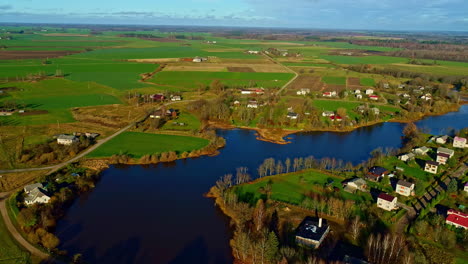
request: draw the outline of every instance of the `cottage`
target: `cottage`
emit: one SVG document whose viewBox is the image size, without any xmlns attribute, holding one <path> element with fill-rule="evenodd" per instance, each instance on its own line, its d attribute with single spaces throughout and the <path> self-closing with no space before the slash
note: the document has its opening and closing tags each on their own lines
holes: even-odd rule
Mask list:
<svg viewBox="0 0 468 264">
<path fill-rule="evenodd" d="M 413 153 L 415 153 L 417 155 L 426 155 L 429 151 L 430 149 L 428 147 L 424 146 L 422 147 L 421 147 L 413 149 Z"/>
<path fill-rule="evenodd" d="M 198 57 L 195 57 L 192 61 L 196 63 L 202 63 L 200 62 L 205 61 L 208 59 L 200 57 L 196 56 Z"/>
<path fill-rule="evenodd" d="M 401 195 L 406 196 L 414 195 L 414 187 L 415 187 L 414 183 L 407 182 L 403 180 L 399 180 L 397 183 L 396 188 L 396 192 Z"/>
<path fill-rule="evenodd" d="M 79 140 L 76 136 L 72 135 L 68 135 L 62 134 L 57 137 L 57 143 L 61 145 L 71 145 L 75 143 L 79 142 Z"/>
<path fill-rule="evenodd" d="M 181 101 L 182 100 L 181 96 L 176 95 L 171 97 L 171 101 Z"/>
<path fill-rule="evenodd" d="M 426 161 L 425 165 L 425 169 L 424 169 L 425 171 L 433 174 L 437 174 L 439 163 L 434 161 Z"/>
<path fill-rule="evenodd" d="M 332 111 L 324 111 L 322 114 L 323 117 L 326 117 L 335 116 L 335 113 Z"/>
<path fill-rule="evenodd" d="M 392 196 L 385 193 L 381 193 L 378 197 L 377 201 L 377 205 L 378 207 L 383 209 L 389 211 L 395 210 L 397 207 L 397 197 Z"/>
<path fill-rule="evenodd" d="M 366 95 L 370 95 L 374 94 L 374 90 L 372 89 L 368 89 L 365 91 Z"/>
<path fill-rule="evenodd" d="M 375 166 L 371 168 L 370 168 L 367 174 L 367 178 L 370 180 L 375 181 L 380 181 L 381 178 L 385 176 L 389 173 L 388 170 L 382 167 Z"/>
<path fill-rule="evenodd" d="M 437 154 L 442 153 L 448 154 L 450 158 L 453 157 L 454 153 L 455 153 L 454 150 L 449 149 L 447 148 L 439 147 L 437 150 Z"/>
<path fill-rule="evenodd" d="M 440 164 L 446 164 L 450 157 L 450 155 L 445 153 L 438 153 L 437 156 L 436 161 Z"/>
<path fill-rule="evenodd" d="M 457 137 L 454 137 L 453 143 L 453 147 L 456 148 L 464 148 L 468 147 L 467 143 L 467 139 L 465 138 L 460 137 L 456 136 Z"/>
<path fill-rule="evenodd" d="M 337 96 L 337 92 L 336 91 L 332 91 L 330 92 L 323 92 L 323 97 L 331 97 L 329 98 Z"/>
<path fill-rule="evenodd" d="M 343 183 L 344 187 L 344 191 L 351 193 L 355 193 L 357 190 L 362 191 L 366 191 L 367 187 L 367 182 L 364 180 L 360 178 L 356 178 L 352 179 Z"/>
<path fill-rule="evenodd" d="M 464 228 L 462 229 L 468 230 L 468 214 L 463 213 L 452 209 L 449 209 L 447 213 L 446 224 L 455 226 L 459 228 Z"/>
<path fill-rule="evenodd" d="M 297 91 L 297 95 L 306 95 L 310 93 L 310 89 L 306 88 L 303 88 Z"/>
<path fill-rule="evenodd" d="M 412 160 L 415 158 L 415 154 L 413 153 L 406 153 L 408 154 L 403 154 L 398 157 L 398 159 L 399 159 L 405 162 Z"/>
<path fill-rule="evenodd" d="M 446 144 L 448 139 L 448 136 L 447 135 L 443 135 L 445 136 L 437 137 L 435 141 L 437 142 L 435 143 L 442 144 Z"/>
<path fill-rule="evenodd" d="M 298 114 L 293 112 L 289 112 L 287 115 L 287 119 L 288 118 L 292 120 L 294 120 L 298 119 Z"/>
<path fill-rule="evenodd" d="M 375 101 L 379 100 L 379 96 L 375 95 L 370 95 L 369 98 L 371 100 L 375 100 Z"/>
<path fill-rule="evenodd" d="M 37 188 L 43 188 L 43 187 L 42 183 L 34 183 L 36 184 L 32 184 L 24 186 L 24 191 L 27 195 L 28 194 L 33 190 Z"/>
<path fill-rule="evenodd" d="M 296 231 L 296 243 L 306 246 L 317 248 L 319 247 L 328 234 L 330 230 L 330 228 L 326 221 L 320 218 L 318 220 L 311 217 L 306 217 L 299 226 Z"/>
<path fill-rule="evenodd" d="M 38 203 L 42 204 L 47 203 L 49 202 L 50 198 L 50 197 L 45 194 L 40 188 L 35 188 L 25 197 L 24 201 L 26 205 L 30 205 Z"/>
<path fill-rule="evenodd" d="M 247 107 L 248 108 L 252 108 L 257 109 L 258 107 L 258 102 L 254 100 L 252 100 L 248 102 Z"/>
</svg>

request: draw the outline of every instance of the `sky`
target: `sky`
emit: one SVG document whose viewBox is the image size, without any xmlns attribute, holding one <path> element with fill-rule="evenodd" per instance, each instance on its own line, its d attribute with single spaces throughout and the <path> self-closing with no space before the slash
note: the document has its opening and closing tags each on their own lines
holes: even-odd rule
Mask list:
<svg viewBox="0 0 468 264">
<path fill-rule="evenodd" d="M 115 24 L 162 25 L 181 25 L 275 27 L 321 29 L 365 29 L 398 30 L 423 30 L 468 31 L 468 0 L 191 0 L 37 0 L 0 0 L 0 22 L 45 23 Z"/>
</svg>

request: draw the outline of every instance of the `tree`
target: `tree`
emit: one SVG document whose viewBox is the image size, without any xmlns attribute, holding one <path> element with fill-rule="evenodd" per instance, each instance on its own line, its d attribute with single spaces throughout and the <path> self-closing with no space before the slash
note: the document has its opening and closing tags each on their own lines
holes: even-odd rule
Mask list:
<svg viewBox="0 0 468 264">
<path fill-rule="evenodd" d="M 290 158 L 287 158 L 285 162 L 286 172 L 286 173 L 290 173 L 289 172 L 291 166 L 291 162 Z"/>
<path fill-rule="evenodd" d="M 458 188 L 458 183 L 456 179 L 452 179 L 449 183 L 447 187 L 447 192 L 452 193 L 457 192 Z"/>
<path fill-rule="evenodd" d="M 265 217 L 265 205 L 262 199 L 259 199 L 257 202 L 256 206 L 253 213 L 253 219 L 255 227 L 255 228 L 257 232 L 261 230 L 263 226 Z"/>
<path fill-rule="evenodd" d="M 43 246 L 49 249 L 53 249 L 57 247 L 60 243 L 60 241 L 56 236 L 51 233 L 46 232 L 41 238 L 41 242 Z"/>
<path fill-rule="evenodd" d="M 278 258 L 278 251 L 279 243 L 276 234 L 273 232 L 269 232 L 267 241 L 266 246 L 265 258 L 271 263 L 276 263 L 276 262 Z"/>
<path fill-rule="evenodd" d="M 358 216 L 356 216 L 351 223 L 351 233 L 354 240 L 357 241 L 357 239 L 359 236 L 361 229 L 360 217 Z"/>
</svg>

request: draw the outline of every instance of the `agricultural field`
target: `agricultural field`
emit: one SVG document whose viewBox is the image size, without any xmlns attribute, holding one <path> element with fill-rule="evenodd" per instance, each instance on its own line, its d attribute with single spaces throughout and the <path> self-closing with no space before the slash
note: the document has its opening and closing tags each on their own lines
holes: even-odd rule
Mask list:
<svg viewBox="0 0 468 264">
<path fill-rule="evenodd" d="M 290 73 L 279 73 L 235 72 L 198 72 L 170 71 L 163 71 L 156 74 L 156 75 L 149 81 L 159 85 L 166 85 L 175 86 L 188 89 L 194 89 L 199 87 L 200 85 L 207 86 L 214 80 L 218 80 L 225 85 L 232 87 L 253 87 L 255 86 L 267 88 L 275 88 L 280 87 L 287 83 L 294 75 Z"/>
<path fill-rule="evenodd" d="M 327 84 L 338 85 L 346 85 L 346 78 L 344 77 L 326 76 L 322 78 L 322 81 Z"/>
<path fill-rule="evenodd" d="M 29 254 L 20 247 L 16 243 L 12 238 L 10 234 L 5 225 L 4 221 L 2 217 L 0 217 L 0 239 L 1 243 L 0 250 L 0 263 L 26 263 L 29 259 Z"/>
<path fill-rule="evenodd" d="M 360 81 L 360 85 L 367 86 L 375 86 L 375 84 L 376 84 L 374 79 L 370 78 L 361 78 Z"/>
<path fill-rule="evenodd" d="M 199 119 L 193 115 L 187 112 L 181 112 L 177 119 L 166 122 L 161 129 L 164 130 L 188 131 L 190 131 L 199 130 L 201 126 L 201 123 Z M 186 124 L 184 126 L 180 125 L 180 123 Z"/>
<path fill-rule="evenodd" d="M 99 157 L 109 157 L 116 154 L 124 154 L 134 158 L 138 158 L 145 155 L 158 154 L 165 152 L 174 151 L 179 154 L 185 152 L 200 149 L 208 145 L 209 141 L 205 139 L 194 137 L 145 133 L 135 132 L 125 132 L 107 142 L 91 153 L 87 156 L 92 158 Z"/>
</svg>

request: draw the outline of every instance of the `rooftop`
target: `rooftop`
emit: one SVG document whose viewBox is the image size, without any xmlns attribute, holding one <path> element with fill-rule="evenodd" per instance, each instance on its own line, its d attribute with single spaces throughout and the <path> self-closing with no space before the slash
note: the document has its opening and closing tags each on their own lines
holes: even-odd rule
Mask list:
<svg viewBox="0 0 468 264">
<path fill-rule="evenodd" d="M 297 236 L 304 238 L 309 239 L 316 241 L 319 241 L 324 235 L 329 227 L 326 220 L 322 218 L 322 225 L 323 226 L 319 227 L 319 220 L 318 218 L 306 217 L 297 229 L 296 233 L 296 237 Z"/>
<path fill-rule="evenodd" d="M 397 185 L 405 186 L 406 187 L 411 188 L 414 184 L 403 180 L 399 180 L 397 183 Z"/>
<path fill-rule="evenodd" d="M 396 198 L 393 196 L 389 195 L 385 193 L 381 193 L 378 197 L 380 199 L 381 199 L 385 200 L 389 202 L 394 202 L 392 201 Z"/>
</svg>

